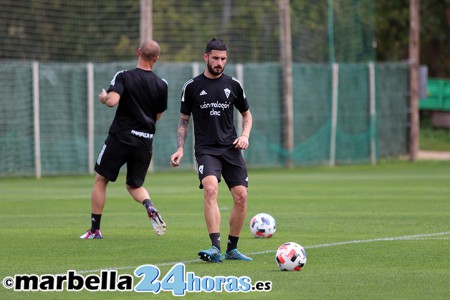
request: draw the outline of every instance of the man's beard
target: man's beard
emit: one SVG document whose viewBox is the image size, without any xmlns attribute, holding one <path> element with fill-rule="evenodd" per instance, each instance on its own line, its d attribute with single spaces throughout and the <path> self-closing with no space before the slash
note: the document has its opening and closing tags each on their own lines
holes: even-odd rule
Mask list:
<svg viewBox="0 0 450 300">
<path fill-rule="evenodd" d="M 210 65 L 212 64 L 207 63 L 207 66 L 208 70 L 211 74 L 216 76 L 222 74 L 222 73 L 224 69 L 224 66 L 223 68 L 219 70 L 215 69 Z"/>
</svg>

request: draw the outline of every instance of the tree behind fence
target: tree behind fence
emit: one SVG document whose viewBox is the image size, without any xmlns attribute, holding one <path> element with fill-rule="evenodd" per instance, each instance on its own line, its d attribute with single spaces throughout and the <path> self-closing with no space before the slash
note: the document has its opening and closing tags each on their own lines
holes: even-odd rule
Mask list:
<svg viewBox="0 0 450 300">
<path fill-rule="evenodd" d="M 85 62 L 91 61 L 96 62 L 128 61 L 134 59 L 140 38 L 140 2 L 149 2 L 152 10 L 151 32 L 162 48 L 161 60 L 165 61 L 188 62 L 200 60 L 207 40 L 214 36 L 224 39 L 229 44 L 231 61 L 235 63 L 262 62 L 278 62 L 280 55 L 279 0 L 187 0 L 183 1 L 175 0 L 95 0 L 60 1 L 56 0 L 2 0 L 0 12 L 0 59 L 20 59 L 44 61 Z M 373 47 L 374 29 L 373 0 L 290 0 L 293 61 L 302 63 L 345 62 L 362 62 L 373 61 L 375 56 Z"/>
</svg>

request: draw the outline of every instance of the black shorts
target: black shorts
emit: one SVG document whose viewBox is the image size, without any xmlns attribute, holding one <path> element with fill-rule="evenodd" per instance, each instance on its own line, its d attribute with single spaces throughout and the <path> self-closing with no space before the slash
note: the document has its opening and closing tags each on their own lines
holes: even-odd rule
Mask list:
<svg viewBox="0 0 450 300">
<path fill-rule="evenodd" d="M 132 187 L 137 188 L 142 186 L 144 182 L 150 163 L 152 156 L 152 152 L 147 149 L 149 148 L 133 146 L 123 143 L 114 136 L 109 135 L 106 140 L 99 154 L 95 167 L 95 171 L 106 178 L 110 181 L 114 182 L 117 178 L 121 167 L 126 163 L 127 167 L 126 184 Z"/>
<path fill-rule="evenodd" d="M 248 175 L 246 165 L 240 150 L 236 149 L 229 149 L 221 155 L 210 155 L 206 154 L 196 157 L 197 165 L 197 171 L 200 182 L 199 189 L 204 188 L 201 182 L 206 176 L 215 175 L 220 183 L 222 175 L 229 189 L 230 188 L 240 185 L 248 187 Z"/>
</svg>

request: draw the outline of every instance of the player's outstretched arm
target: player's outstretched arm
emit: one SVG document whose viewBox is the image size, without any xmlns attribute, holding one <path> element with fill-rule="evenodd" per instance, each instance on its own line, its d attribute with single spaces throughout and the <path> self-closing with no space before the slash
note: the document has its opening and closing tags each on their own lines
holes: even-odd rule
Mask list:
<svg viewBox="0 0 450 300">
<path fill-rule="evenodd" d="M 182 114 L 178 125 L 177 136 L 177 140 L 178 146 L 177 150 L 171 157 L 171 164 L 174 168 L 180 165 L 180 162 L 184 154 L 183 152 L 184 152 L 183 148 L 187 138 L 189 127 L 189 121 L 190 117 L 187 115 Z"/>
<path fill-rule="evenodd" d="M 235 146 L 235 148 L 243 149 L 244 150 L 248 148 L 249 146 L 249 138 L 252 126 L 252 116 L 250 110 L 248 110 L 243 113 L 242 114 L 242 119 L 243 129 L 242 133 L 233 143 Z"/>
</svg>

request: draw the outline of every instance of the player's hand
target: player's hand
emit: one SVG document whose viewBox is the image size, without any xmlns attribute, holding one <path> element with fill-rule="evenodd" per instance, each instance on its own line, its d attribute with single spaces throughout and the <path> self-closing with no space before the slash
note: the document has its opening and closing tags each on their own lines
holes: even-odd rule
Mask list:
<svg viewBox="0 0 450 300">
<path fill-rule="evenodd" d="M 233 143 L 234 146 L 235 144 L 235 148 L 240 149 L 246 150 L 249 146 L 249 138 L 247 136 L 243 135 L 242 135 L 237 138 L 236 139 Z"/>
<path fill-rule="evenodd" d="M 180 148 L 171 156 L 171 163 L 172 167 L 178 167 L 183 156 L 183 150 L 184 149 Z"/>
<path fill-rule="evenodd" d="M 104 88 L 103 90 L 102 88 L 102 91 L 98 96 L 99 101 L 103 104 L 105 104 L 107 99 L 107 93 Z"/>
</svg>

